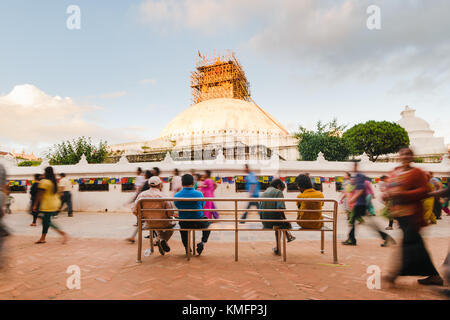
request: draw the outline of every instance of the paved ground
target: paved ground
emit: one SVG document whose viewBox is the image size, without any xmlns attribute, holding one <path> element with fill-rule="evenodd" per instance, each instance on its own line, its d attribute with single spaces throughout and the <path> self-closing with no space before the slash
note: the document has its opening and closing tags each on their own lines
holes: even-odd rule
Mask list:
<svg viewBox="0 0 450 320">
<path fill-rule="evenodd" d="M 340 265 L 332 265 L 331 242 L 327 241 L 325 254 L 319 254 L 320 241 L 307 239 L 308 235 L 318 236 L 317 232 L 298 232 L 296 241 L 288 245 L 288 262 L 284 263 L 271 253 L 272 236 L 261 232 L 253 238 L 242 239 L 239 262 L 234 262 L 234 247 L 225 233 L 218 233 L 208 244 L 202 256 L 186 261 L 177 234 L 171 243 L 172 251 L 164 257 L 156 253 L 143 259 L 143 264 L 136 264 L 136 245 L 126 243 L 123 239 L 132 229 L 133 217 L 125 214 L 79 214 L 74 218 L 61 217 L 56 221 L 71 234 L 71 241 L 64 246 L 54 233 L 49 234 L 48 243 L 43 245 L 33 244 L 40 232 L 40 228 L 29 228 L 29 216 L 22 214 L 8 216 L 5 220 L 15 232 L 6 243 L 7 268 L 0 273 L 0 299 L 236 299 L 240 300 L 251 299 L 443 299 L 434 289 L 417 285 L 417 277 L 407 277 L 399 279 L 397 288 L 374 290 L 367 289 L 366 281 L 369 276 L 366 272 L 368 265 L 378 265 L 384 273 L 388 269 L 393 257 L 398 256 L 398 247 L 381 248 L 373 233 L 360 227 L 358 247 L 337 246 Z M 436 267 L 440 268 L 447 252 L 449 243 L 448 227 L 450 219 L 444 216 L 439 225 L 428 227 L 426 241 Z M 66 287 L 67 267 L 77 265 L 81 270 L 81 290 L 70 290 Z M 346 230 L 345 219 L 342 218 L 340 234 L 343 239 Z"/>
<path fill-rule="evenodd" d="M 133 226 L 137 220 L 132 214 L 122 213 L 75 213 L 74 218 L 69 218 L 66 213 L 61 213 L 59 218 L 53 221 L 70 235 L 75 238 L 109 238 L 122 239 L 130 236 L 133 231 Z M 4 221 L 15 235 L 34 235 L 39 238 L 42 227 L 28 227 L 32 220 L 30 215 L 25 213 L 15 213 L 11 215 L 6 215 Z M 437 225 L 432 225 L 424 229 L 424 237 L 450 237 L 450 216 L 444 215 Z M 240 235 L 240 241 L 272 241 L 274 237 L 271 233 L 263 232 L 242 232 Z M 344 214 L 338 214 L 338 239 L 344 240 L 348 232 L 347 221 Z M 211 235 L 211 241 L 234 242 L 234 233 L 230 232 L 216 232 Z M 362 224 L 357 230 L 357 237 L 362 239 L 365 238 L 376 238 L 377 234 L 367 227 Z M 320 240 L 320 233 L 316 232 L 299 232 L 295 234 L 299 240 Z M 376 217 L 375 219 L 379 226 L 383 228 L 387 226 L 387 220 L 381 217 Z M 395 237 L 401 237 L 401 231 L 395 227 L 394 231 L 387 231 Z M 256 219 L 256 215 L 249 215 L 249 219 L 251 218 Z M 50 231 L 49 236 L 55 235 L 54 231 Z M 288 218 L 295 219 L 295 216 L 291 214 Z M 178 232 L 174 239 L 179 239 Z M 328 233 L 327 238 L 332 239 Z"/>
</svg>

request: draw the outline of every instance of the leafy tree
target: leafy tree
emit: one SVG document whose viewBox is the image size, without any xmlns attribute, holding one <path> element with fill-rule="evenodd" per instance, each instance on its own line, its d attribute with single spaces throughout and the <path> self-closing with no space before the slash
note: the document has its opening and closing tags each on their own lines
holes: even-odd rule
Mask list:
<svg viewBox="0 0 450 320">
<path fill-rule="evenodd" d="M 350 153 L 350 149 L 345 139 L 342 138 L 342 133 L 345 129 L 346 125 L 338 125 L 336 118 L 332 121 L 324 124 L 320 121 L 318 121 L 315 131 L 308 130 L 300 125 L 299 132 L 295 134 L 299 140 L 298 149 L 301 155 L 302 160 L 308 161 L 312 161 L 316 160 L 319 152 L 323 153 L 325 158 L 329 161 L 343 161 L 347 160 Z"/>
<path fill-rule="evenodd" d="M 91 143 L 91 139 L 83 136 L 71 141 L 64 141 L 58 144 L 56 144 L 48 151 L 47 156 L 51 165 L 68 165 L 75 164 L 79 162 L 83 154 L 86 156 L 88 163 L 102 163 L 108 155 L 107 146 L 107 142 L 100 141 L 98 147 Z"/>
<path fill-rule="evenodd" d="M 345 132 L 343 136 L 348 142 L 351 148 L 351 153 L 354 155 L 359 155 L 365 152 L 371 161 L 376 161 L 380 155 L 398 152 L 402 147 L 408 146 L 410 142 L 408 134 L 404 128 L 393 122 L 383 121 L 379 122 L 371 120 L 354 126 Z"/>
</svg>

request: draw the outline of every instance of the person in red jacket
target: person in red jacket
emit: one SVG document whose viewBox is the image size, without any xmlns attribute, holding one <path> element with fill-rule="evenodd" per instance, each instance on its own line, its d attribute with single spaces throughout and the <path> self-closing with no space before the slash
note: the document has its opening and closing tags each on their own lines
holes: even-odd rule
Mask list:
<svg viewBox="0 0 450 320">
<path fill-rule="evenodd" d="M 391 214 L 398 222 L 403 234 L 403 238 L 401 250 L 401 260 L 398 266 L 391 274 L 384 278 L 392 285 L 398 276 L 427 276 L 427 278 L 417 280 L 421 285 L 443 285 L 443 281 L 433 264 L 420 233 L 421 228 L 426 225 L 423 209 L 422 199 L 426 198 L 429 191 L 429 187 L 426 173 L 420 169 L 410 166 L 414 155 L 412 150 L 408 148 L 404 148 L 399 151 L 400 159 L 402 164 L 390 173 L 386 186 L 386 190 L 383 195 L 383 200 L 390 201 L 389 210 Z"/>
</svg>

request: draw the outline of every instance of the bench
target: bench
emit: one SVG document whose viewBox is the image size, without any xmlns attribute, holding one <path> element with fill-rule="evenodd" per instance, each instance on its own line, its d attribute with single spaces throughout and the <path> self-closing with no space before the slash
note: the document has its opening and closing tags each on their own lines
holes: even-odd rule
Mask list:
<svg viewBox="0 0 450 320">
<path fill-rule="evenodd" d="M 283 262 L 287 261 L 286 231 L 290 231 L 294 232 L 301 231 L 317 231 L 321 232 L 321 247 L 320 252 L 324 254 L 324 238 L 325 232 L 332 232 L 333 236 L 333 263 L 338 264 L 337 253 L 337 220 L 338 204 L 336 200 L 332 199 L 320 199 L 320 202 L 329 203 L 333 203 L 333 210 L 328 210 L 324 209 L 318 210 L 301 210 L 304 212 L 322 212 L 323 219 L 319 220 L 300 220 L 294 219 L 272 220 L 264 219 L 265 222 L 290 222 L 292 227 L 288 229 L 282 229 L 274 227 L 274 229 L 263 228 L 261 222 L 264 220 L 258 219 L 248 219 L 242 220 L 238 218 L 238 214 L 245 211 L 249 212 L 273 212 L 278 210 L 268 209 L 238 209 L 238 203 L 254 201 L 254 198 L 202 198 L 202 201 L 227 202 L 234 202 L 234 209 L 204 209 L 201 211 L 217 211 L 222 213 L 227 212 L 235 213 L 231 219 L 143 219 L 142 215 L 144 211 L 153 211 L 162 209 L 143 209 L 143 203 L 149 201 L 199 201 L 199 198 L 156 198 L 152 199 L 141 199 L 137 206 L 138 222 L 138 243 L 137 262 L 142 263 L 142 231 L 146 230 L 150 230 L 150 249 L 152 253 L 154 252 L 153 231 L 188 231 L 188 247 L 192 247 L 193 256 L 196 254 L 195 241 L 195 231 L 230 231 L 235 233 L 235 261 L 238 261 L 239 251 L 239 232 L 268 231 L 272 232 L 277 230 L 278 243 L 281 244 L 281 237 L 282 239 L 281 254 Z M 199 229 L 189 228 L 181 229 L 178 224 L 172 228 L 148 228 L 143 226 L 144 221 L 209 221 L 213 222 L 207 229 Z M 259 198 L 258 202 L 264 201 L 305 202 L 317 202 L 319 199 L 264 198 Z M 294 226 L 293 223 L 306 222 L 323 222 L 323 227 L 319 229 L 309 229 L 298 226 Z M 298 212 L 298 209 L 283 209 L 282 212 Z M 186 252 L 188 262 L 191 257 L 190 249 Z M 183 209 L 183 211 L 198 211 L 194 209 Z M 178 209 L 169 209 L 168 211 L 178 211 Z M 244 220 L 247 224 L 239 224 Z M 331 216 L 323 213 L 333 213 Z M 331 224 L 331 227 L 324 225 Z"/>
</svg>

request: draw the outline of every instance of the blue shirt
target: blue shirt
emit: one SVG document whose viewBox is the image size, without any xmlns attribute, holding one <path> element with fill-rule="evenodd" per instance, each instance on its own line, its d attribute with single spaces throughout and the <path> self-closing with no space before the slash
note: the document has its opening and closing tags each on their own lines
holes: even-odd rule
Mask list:
<svg viewBox="0 0 450 320">
<path fill-rule="evenodd" d="M 358 190 L 362 190 L 363 192 L 356 200 L 355 205 L 366 205 L 366 198 L 365 185 L 366 177 L 364 174 L 358 173 L 357 173 L 355 177 L 356 182 L 355 186 L 355 190 L 358 191 Z"/>
<path fill-rule="evenodd" d="M 178 192 L 173 196 L 176 198 L 203 198 L 203 194 L 199 191 L 198 191 L 193 188 L 182 187 L 184 188 Z M 174 201 L 175 206 L 179 209 L 201 209 L 205 206 L 205 201 Z M 204 217 L 202 210 L 196 211 L 183 211 L 179 210 L 179 219 L 200 219 Z"/>
<path fill-rule="evenodd" d="M 250 197 L 259 197 L 259 193 L 260 189 L 259 183 L 256 177 L 253 173 L 254 172 L 250 172 L 247 177 L 246 186 L 246 191 L 249 192 L 251 191 L 252 186 L 254 186 L 254 188 L 253 192 L 250 193 Z"/>
</svg>

